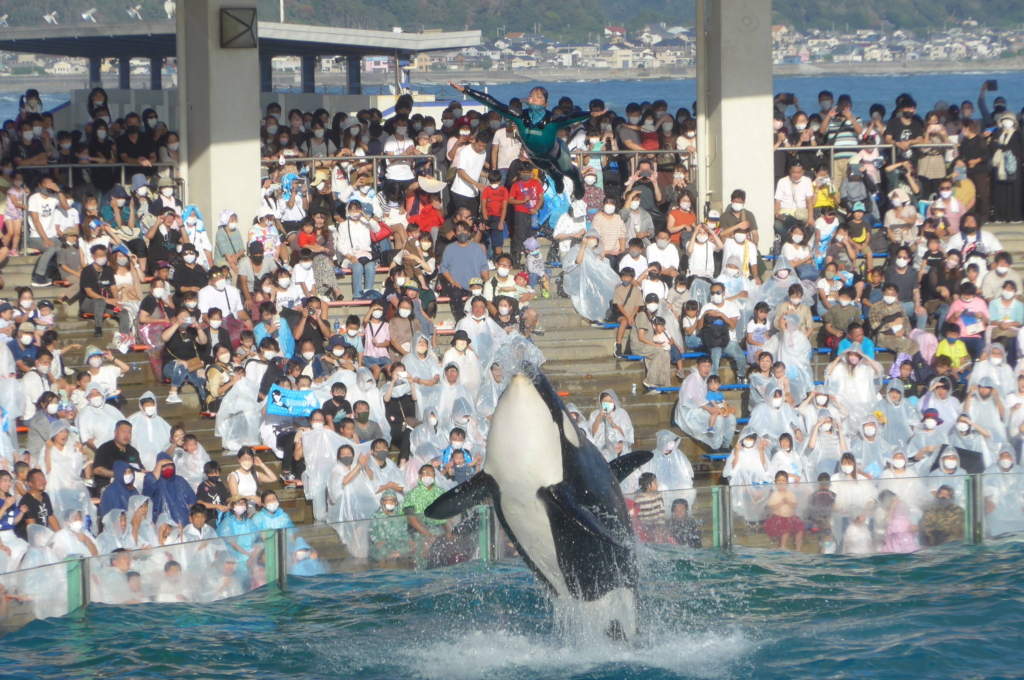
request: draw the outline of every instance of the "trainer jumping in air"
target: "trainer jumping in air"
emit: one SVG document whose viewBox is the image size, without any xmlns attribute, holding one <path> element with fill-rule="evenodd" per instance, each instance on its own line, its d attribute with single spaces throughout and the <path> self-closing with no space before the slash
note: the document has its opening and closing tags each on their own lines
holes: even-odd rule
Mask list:
<svg viewBox="0 0 1024 680">
<path fill-rule="evenodd" d="M 516 112 L 487 94 L 449 81 L 452 86 L 469 97 L 497 112 L 514 123 L 531 160 L 553 179 L 556 191 L 560 194 L 564 191 L 564 176 L 572 181 L 574 198 L 583 199 L 584 185 L 579 169 L 572 164 L 572 159 L 565 142 L 558 137 L 559 130 L 589 119 L 591 114 L 584 111 L 575 114 L 555 116 L 547 110 L 548 92 L 544 87 L 533 87 L 527 100 L 528 108 L 521 112 Z"/>
</svg>

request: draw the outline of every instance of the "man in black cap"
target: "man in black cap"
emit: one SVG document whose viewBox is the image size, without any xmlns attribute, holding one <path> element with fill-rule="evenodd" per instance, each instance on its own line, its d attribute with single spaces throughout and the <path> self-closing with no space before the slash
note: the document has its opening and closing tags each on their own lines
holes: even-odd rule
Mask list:
<svg viewBox="0 0 1024 680">
<path fill-rule="evenodd" d="M 80 281 L 81 291 L 84 297 L 80 303 L 80 312 L 94 314 L 94 337 L 103 337 L 103 318 L 105 313 L 112 312 L 116 298 L 113 288 L 115 282 L 113 270 L 108 264 L 108 251 L 105 245 L 97 244 L 92 247 L 90 253 L 94 261 L 82 270 Z M 119 315 L 120 332 L 130 336 L 133 332 L 133 325 L 130 317 L 127 313 Z"/>
<path fill-rule="evenodd" d="M 248 256 L 240 259 L 237 264 L 238 281 L 237 286 L 244 299 L 246 309 L 252 312 L 252 297 L 260 280 L 266 275 L 274 273 L 278 268 L 276 261 L 272 258 L 266 258 L 263 243 L 253 242 L 248 245 Z"/>
<path fill-rule="evenodd" d="M 173 283 L 175 287 L 175 302 L 176 306 L 181 304 L 181 298 L 184 293 L 193 292 L 197 293 L 208 284 L 208 275 L 206 270 L 197 264 L 198 252 L 194 244 L 186 243 L 181 248 L 182 264 L 174 269 Z"/>
<path fill-rule="evenodd" d="M 147 268 L 152 268 L 157 261 L 171 261 L 177 251 L 177 246 L 181 239 L 180 230 L 180 218 L 173 207 L 166 207 L 161 213 L 157 221 L 146 234 L 149 244 L 147 262 Z"/>
</svg>

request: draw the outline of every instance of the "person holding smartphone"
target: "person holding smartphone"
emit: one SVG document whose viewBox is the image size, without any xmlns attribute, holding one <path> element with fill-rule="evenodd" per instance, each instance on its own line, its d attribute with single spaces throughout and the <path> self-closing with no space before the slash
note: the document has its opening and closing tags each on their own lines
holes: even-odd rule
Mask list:
<svg viewBox="0 0 1024 680">
<path fill-rule="evenodd" d="M 206 382 L 205 372 L 203 368 L 200 348 L 208 343 L 208 336 L 199 322 L 198 314 L 183 308 L 177 310 L 171 324 L 161 335 L 164 345 L 162 352 L 163 368 L 163 376 L 171 380 L 171 387 L 165 403 L 170 404 L 178 404 L 183 403 L 178 393 L 181 387 L 187 382 L 192 384 L 200 398 L 200 404 L 204 404 L 206 396 L 205 390 Z"/>
</svg>

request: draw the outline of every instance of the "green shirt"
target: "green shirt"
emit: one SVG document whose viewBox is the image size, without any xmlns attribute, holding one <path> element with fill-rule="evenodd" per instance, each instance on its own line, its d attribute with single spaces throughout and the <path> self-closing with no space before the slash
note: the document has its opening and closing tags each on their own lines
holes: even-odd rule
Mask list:
<svg viewBox="0 0 1024 680">
<path fill-rule="evenodd" d="M 382 510 L 378 510 L 373 514 L 369 529 L 369 552 L 371 559 L 378 561 L 386 559 L 396 551 L 401 555 L 406 555 L 411 551 L 409 528 L 408 524 L 404 517 L 396 512 L 389 515 Z"/>
<path fill-rule="evenodd" d="M 402 506 L 405 514 L 410 514 L 423 515 L 426 508 L 445 492 L 436 485 L 427 487 L 420 483 L 412 490 L 407 493 Z M 424 517 L 422 521 L 426 524 L 441 525 L 446 524 L 446 520 L 435 520 Z M 411 508 L 412 512 L 408 512 Z"/>
</svg>

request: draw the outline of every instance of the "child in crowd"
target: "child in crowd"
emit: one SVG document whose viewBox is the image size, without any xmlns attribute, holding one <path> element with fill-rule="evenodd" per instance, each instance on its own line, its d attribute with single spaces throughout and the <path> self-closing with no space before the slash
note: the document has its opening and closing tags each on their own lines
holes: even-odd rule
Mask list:
<svg viewBox="0 0 1024 680">
<path fill-rule="evenodd" d="M 90 373 L 84 371 L 77 373 L 75 381 L 75 385 L 70 394 L 70 400 L 77 410 L 82 411 L 88 405 L 86 388 L 92 378 Z"/>
<path fill-rule="evenodd" d="M 619 272 L 624 267 L 629 267 L 635 272 L 643 272 L 647 270 L 649 264 L 644 252 L 643 240 L 639 238 L 632 238 L 627 243 L 627 253 L 620 259 L 619 266 Z"/>
<path fill-rule="evenodd" d="M 961 333 L 959 325 L 955 323 L 948 323 L 945 327 L 945 338 L 939 342 L 936 351 L 936 359 L 947 357 L 949 361 L 950 370 L 957 381 L 961 375 L 967 371 L 971 362 L 970 355 L 965 343 L 960 338 Z"/>
<path fill-rule="evenodd" d="M 832 306 L 838 305 L 838 295 L 839 291 L 843 286 L 844 282 L 838 271 L 838 266 L 834 261 L 825 265 L 822 277 L 816 282 L 818 300 L 816 312 L 818 316 L 824 316 Z"/>
<path fill-rule="evenodd" d="M 532 275 L 523 270 L 515 274 L 514 279 L 516 296 L 521 311 L 529 307 L 530 302 L 536 294 L 530 283 L 530 279 Z M 541 294 L 549 292 L 545 287 Z"/>
<path fill-rule="evenodd" d="M 813 183 L 815 194 L 815 198 L 813 216 L 816 219 L 822 216 L 825 209 L 834 209 L 838 207 L 841 197 L 830 176 L 829 168 L 825 165 L 820 165 L 815 171 L 815 177 Z"/>
<path fill-rule="evenodd" d="M 882 300 L 883 294 L 884 268 L 880 267 L 875 267 L 870 270 L 868 276 L 868 281 L 863 290 L 861 296 L 861 304 L 863 308 L 862 312 L 864 317 L 867 318 L 870 312 L 871 307 Z"/>
<path fill-rule="evenodd" d="M 10 248 L 10 257 L 17 257 L 19 253 L 18 249 L 21 244 L 21 233 L 28 201 L 28 191 L 24 185 L 24 178 L 21 172 L 13 172 L 11 185 L 7 190 L 7 199 L 4 211 L 4 219 L 3 223 L 4 231 L 3 243 L 4 247 Z"/>
<path fill-rule="evenodd" d="M 538 285 L 542 286 L 541 294 L 543 298 L 547 299 L 550 297 L 549 286 L 549 276 L 541 251 L 539 241 L 534 237 L 530 237 L 524 243 L 524 247 L 526 252 L 525 269 L 529 275 L 529 287 L 534 288 Z"/>
<path fill-rule="evenodd" d="M 29 491 L 27 480 L 27 476 L 31 469 L 30 465 L 23 461 L 18 461 L 14 463 L 14 496 L 25 496 Z"/>
<path fill-rule="evenodd" d="M 916 404 L 920 393 L 921 387 L 917 381 L 913 369 L 913 362 L 909 360 L 904 360 L 899 367 L 899 376 L 904 385 L 904 398 L 909 400 L 911 404 Z"/>
<path fill-rule="evenodd" d="M 831 555 L 837 553 L 837 545 L 830 529 L 824 529 L 819 535 L 819 554 L 824 554 Z"/>
<path fill-rule="evenodd" d="M 504 227 L 508 205 L 509 191 L 503 184 L 500 170 L 491 170 L 488 174 L 488 186 L 484 187 L 480 195 L 484 222 L 486 223 L 490 238 L 490 243 L 494 258 L 503 253 L 504 237 Z M 529 246 L 525 246 L 529 252 Z"/>
<path fill-rule="evenodd" d="M 681 275 L 677 275 L 673 282 L 673 286 L 670 290 L 666 298 L 666 303 L 670 306 L 673 316 L 679 321 L 683 316 L 685 303 L 691 299 L 685 276 Z"/>
<path fill-rule="evenodd" d="M 257 348 L 255 342 L 255 336 L 252 330 L 242 330 L 239 337 L 239 346 L 236 350 L 235 363 L 243 365 L 248 360 L 257 357 Z"/>
<path fill-rule="evenodd" d="M 780 541 L 780 548 L 784 550 L 788 549 L 791 536 L 795 541 L 795 549 L 798 553 L 802 550 L 805 527 L 803 521 L 796 515 L 797 501 L 795 494 L 788 489 L 789 479 L 787 471 L 779 470 L 775 475 L 775 489 L 769 497 L 767 503 L 772 514 L 764 524 L 765 533 L 772 539 Z"/>
<path fill-rule="evenodd" d="M 720 417 L 726 417 L 735 414 L 735 409 L 731 406 L 725 403 L 725 397 L 720 390 L 721 386 L 721 378 L 717 375 L 710 375 L 706 381 L 707 387 L 707 392 L 706 397 L 708 402 L 703 408 L 708 411 L 711 415 L 707 431 L 709 434 L 713 433 L 716 421 Z"/>
<path fill-rule="evenodd" d="M 682 331 L 684 343 L 688 351 L 698 350 L 703 347 L 703 343 L 697 328 L 697 320 L 700 308 L 700 304 L 694 300 L 687 300 L 683 305 Z"/>
<path fill-rule="evenodd" d="M 54 308 L 53 303 L 48 300 L 41 300 L 38 304 L 35 314 L 32 318 L 32 321 L 36 327 L 37 333 L 42 332 L 56 328 L 56 323 L 54 315 Z"/>
<path fill-rule="evenodd" d="M 360 319 L 357 315 L 349 315 L 346 320 L 346 335 L 345 340 L 348 345 L 355 348 L 358 355 L 360 366 L 362 363 L 362 355 L 364 348 L 362 335 L 360 331 L 362 326 Z"/>
<path fill-rule="evenodd" d="M 666 331 L 666 320 L 661 317 L 655 317 L 653 324 L 654 334 L 650 340 L 656 344 L 664 350 L 670 353 L 670 362 L 676 366 L 677 370 L 677 375 L 681 376 L 683 369 L 683 360 L 684 348 L 680 347 L 676 342 Z"/>
<path fill-rule="evenodd" d="M 768 320 L 769 306 L 765 301 L 759 301 L 754 308 L 754 315 L 748 323 L 746 330 L 747 356 L 747 363 L 752 366 L 756 364 L 758 356 L 761 352 L 770 332 L 770 324 Z"/>
<path fill-rule="evenodd" d="M 831 520 L 836 497 L 836 493 L 830 489 L 832 479 L 828 473 L 822 472 L 817 476 L 819 487 L 811 497 L 808 512 L 808 520 L 812 531 L 820 531 L 823 535 L 827 530 L 831 537 Z"/>
<path fill-rule="evenodd" d="M 303 297 L 308 297 L 315 296 L 317 290 L 314 273 L 312 269 L 313 263 L 313 254 L 311 250 L 307 248 L 302 248 L 299 253 L 299 260 L 298 264 L 293 271 L 293 283 L 301 287 L 303 292 Z"/>
<path fill-rule="evenodd" d="M 785 395 L 787 403 L 793 405 L 793 398 L 791 394 L 790 385 L 787 373 L 787 368 L 784 362 L 778 361 L 772 365 L 772 376 L 778 386 L 782 388 Z"/>
<path fill-rule="evenodd" d="M 635 500 L 636 516 L 640 525 L 641 540 L 648 542 L 664 542 L 665 514 L 664 498 L 658 489 L 658 484 L 656 475 L 648 471 L 640 475 L 639 482 L 640 493 Z"/>
<path fill-rule="evenodd" d="M 467 460 L 467 452 L 461 449 L 452 452 L 451 457 L 444 469 L 445 476 L 459 484 L 468 481 L 476 472 L 476 465 Z"/>
</svg>

